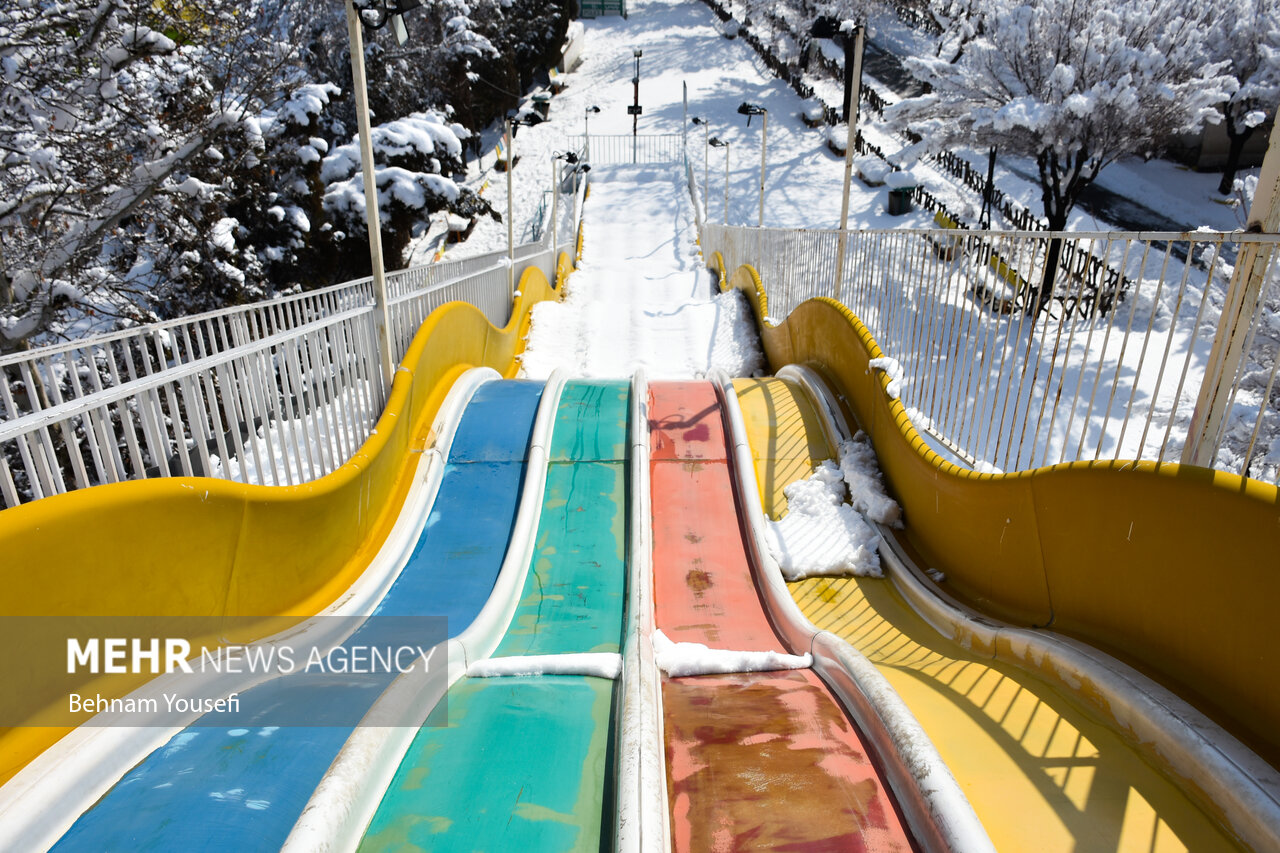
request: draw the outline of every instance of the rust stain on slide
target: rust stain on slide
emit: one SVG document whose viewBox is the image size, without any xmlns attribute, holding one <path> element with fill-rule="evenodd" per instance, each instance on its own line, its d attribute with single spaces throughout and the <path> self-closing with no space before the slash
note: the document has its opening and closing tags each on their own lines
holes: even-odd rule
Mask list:
<svg viewBox="0 0 1280 853">
<path fill-rule="evenodd" d="M 911 851 L 911 847 L 898 816 L 880 784 L 857 735 L 826 688 L 811 671 L 794 671 L 673 679 L 664 681 L 663 692 L 673 842 L 675 851 L 730 851 L 753 850 L 798 851 Z"/>
<path fill-rule="evenodd" d="M 654 383 L 650 404 L 650 424 L 653 446 L 662 443 L 663 457 L 651 461 L 656 622 L 673 641 L 701 642 L 715 647 L 759 651 L 779 649 L 779 643 L 760 605 L 740 531 L 732 483 L 725 455 L 725 435 L 713 386 L 706 382 L 689 383 Z"/>
</svg>

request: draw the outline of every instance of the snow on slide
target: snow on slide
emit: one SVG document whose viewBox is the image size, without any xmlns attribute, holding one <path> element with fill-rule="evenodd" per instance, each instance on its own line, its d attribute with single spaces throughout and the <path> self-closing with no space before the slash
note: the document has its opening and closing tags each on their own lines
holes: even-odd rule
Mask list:
<svg viewBox="0 0 1280 853">
<path fill-rule="evenodd" d="M 599 166 L 593 169 L 590 195 L 584 207 L 584 248 L 580 267 L 569 279 L 564 300 L 536 305 L 522 367 L 525 377 L 546 378 L 558 366 L 583 377 L 629 377 L 641 366 L 652 379 L 698 377 L 718 367 L 735 376 L 748 376 L 765 366 L 749 305 L 739 292 L 719 293 L 698 251 L 692 205 L 680 171 L 670 166 Z"/>
</svg>

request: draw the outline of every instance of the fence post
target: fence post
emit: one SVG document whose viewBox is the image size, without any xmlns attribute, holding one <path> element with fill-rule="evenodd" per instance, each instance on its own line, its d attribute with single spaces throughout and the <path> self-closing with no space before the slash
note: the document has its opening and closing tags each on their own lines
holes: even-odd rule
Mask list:
<svg viewBox="0 0 1280 853">
<path fill-rule="evenodd" d="M 1225 424 L 1226 408 L 1234 379 L 1243 358 L 1254 311 L 1261 298 L 1266 276 L 1276 246 L 1268 243 L 1243 243 L 1229 286 L 1181 458 L 1181 463 L 1211 467 Z M 1280 134 L 1272 134 L 1250 210 L 1247 231 L 1272 234 L 1280 230 Z"/>
</svg>

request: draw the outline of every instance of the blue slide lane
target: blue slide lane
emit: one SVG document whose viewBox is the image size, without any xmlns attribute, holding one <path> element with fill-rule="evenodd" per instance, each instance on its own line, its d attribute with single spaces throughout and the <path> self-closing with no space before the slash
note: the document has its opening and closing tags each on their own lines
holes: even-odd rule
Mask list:
<svg viewBox="0 0 1280 853">
<path fill-rule="evenodd" d="M 58 851 L 231 850 L 277 850 L 284 842 L 317 784 L 352 731 L 351 725 L 267 726 L 247 715 L 236 728 L 190 726 L 142 761 L 74 824 L 53 849 Z M 480 386 L 461 418 L 437 497 L 410 560 L 368 620 L 343 645 L 423 644 L 423 636 L 409 636 L 414 617 L 447 617 L 451 637 L 471 623 L 488 598 L 502 563 L 518 507 L 528 444 L 543 384 L 518 381 L 494 381 Z M 343 678 L 298 675 L 283 676 L 242 694 L 242 706 L 251 704 L 243 697 L 270 695 L 272 708 L 271 719 L 280 719 L 282 704 L 352 717 L 378 698 L 375 690 L 352 690 Z"/>
</svg>

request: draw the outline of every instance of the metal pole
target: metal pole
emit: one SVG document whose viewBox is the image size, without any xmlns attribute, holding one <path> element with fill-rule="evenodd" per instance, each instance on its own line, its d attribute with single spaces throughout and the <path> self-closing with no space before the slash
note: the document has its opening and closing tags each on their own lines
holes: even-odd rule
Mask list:
<svg viewBox="0 0 1280 853">
<path fill-rule="evenodd" d="M 588 160 L 590 159 L 589 148 L 589 117 L 591 113 L 590 109 L 587 109 L 584 113 L 584 144 L 583 157 Z"/>
<path fill-rule="evenodd" d="M 761 164 L 759 194 L 759 206 L 758 227 L 763 228 L 764 206 L 764 195 L 766 168 L 767 136 L 768 120 L 768 110 L 763 111 L 763 123 L 761 153 Z"/>
<path fill-rule="evenodd" d="M 682 81 L 683 103 L 682 126 L 682 150 L 687 156 L 687 136 L 688 114 L 688 99 L 687 82 Z"/>
<path fill-rule="evenodd" d="M 709 204 L 709 124 L 704 121 L 704 176 L 703 199 L 704 215 Z"/>
<path fill-rule="evenodd" d="M 727 225 L 727 214 L 729 198 L 729 162 L 730 144 L 726 141 L 725 148 L 725 172 L 724 195 L 724 201 L 723 224 Z"/>
<path fill-rule="evenodd" d="M 1181 459 L 1181 463 L 1211 467 L 1225 426 L 1226 408 L 1234 378 L 1245 355 L 1245 346 L 1254 317 L 1251 313 L 1256 309 L 1275 247 L 1267 244 L 1249 243 L 1242 244 L 1225 300 L 1190 425 Z M 1273 234 L 1280 231 L 1280 134 L 1273 133 L 1263 162 L 1248 219 L 1247 231 Z"/>
<path fill-rule="evenodd" d="M 638 126 L 639 104 L 639 67 L 640 57 L 638 53 L 635 56 L 635 73 L 633 77 L 634 91 L 633 132 L 633 165 L 637 160 L 637 142 Z"/>
<path fill-rule="evenodd" d="M 379 355 L 385 387 L 389 392 L 394 376 L 395 367 L 390 342 L 390 315 L 383 263 L 377 190 L 371 141 L 366 79 L 363 57 L 363 42 L 361 25 L 352 0 L 346 0 L 346 9 L 360 143 L 366 210 L 366 217 L 369 239 L 375 307 L 374 315 Z"/>
<path fill-rule="evenodd" d="M 844 272 L 844 263 L 848 233 L 847 229 L 854 151 L 856 140 L 856 131 L 864 41 L 865 28 L 860 24 L 855 28 L 854 51 L 854 67 L 852 98 L 853 107 L 847 117 L 847 134 L 843 185 L 842 204 L 834 289 L 834 299 L 840 301 Z"/>
<path fill-rule="evenodd" d="M 551 219 L 552 241 L 552 260 L 553 270 L 557 260 L 558 234 L 558 216 L 559 174 L 558 159 L 553 156 L 551 160 L 552 178 L 552 215 Z"/>
<path fill-rule="evenodd" d="M 509 291 L 513 301 L 515 290 L 514 267 L 513 199 L 513 173 L 515 161 L 511 120 L 507 119 L 504 123 L 507 163 L 507 242 Z"/>
<path fill-rule="evenodd" d="M 990 230 L 991 210 L 994 193 L 994 170 L 997 154 L 996 146 L 991 146 L 989 150 L 989 156 L 987 176 L 983 194 L 983 203 L 979 226 L 980 230 Z"/>
</svg>

